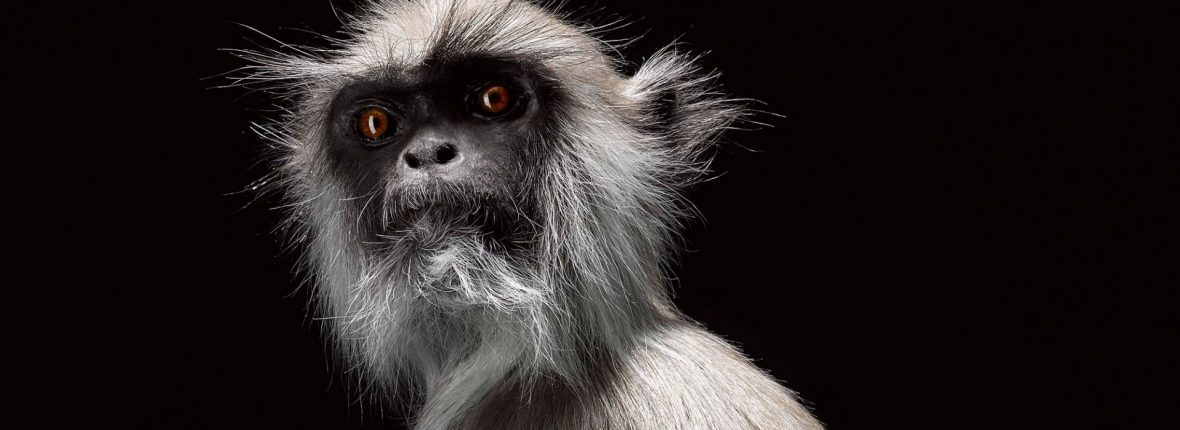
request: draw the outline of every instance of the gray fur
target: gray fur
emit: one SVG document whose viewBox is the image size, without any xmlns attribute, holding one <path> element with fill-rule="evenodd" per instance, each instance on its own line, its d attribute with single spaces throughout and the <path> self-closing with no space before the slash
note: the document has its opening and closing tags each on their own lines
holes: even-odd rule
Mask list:
<svg viewBox="0 0 1180 430">
<path fill-rule="evenodd" d="M 707 149 L 743 112 L 740 104 L 713 91 L 713 75 L 701 73 L 693 58 L 667 48 L 649 58 L 633 77 L 623 76 L 608 44 L 593 37 L 595 29 L 571 23 L 542 6 L 520 0 L 374 1 L 348 23 L 346 37 L 323 49 L 284 46 L 281 51 L 241 53 L 253 63 L 241 83 L 275 90 L 292 110 L 277 122 L 256 129 L 273 144 L 280 167 L 269 180 L 288 195 L 291 235 L 306 245 L 307 263 L 325 321 L 329 321 L 347 367 L 375 394 L 410 393 L 415 427 L 423 429 L 466 428 L 609 429 L 730 428 L 818 429 L 822 427 L 791 394 L 727 343 L 681 316 L 668 299 L 666 267 L 675 256 L 680 223 L 691 209 L 679 192 L 707 172 Z M 567 96 L 548 134 L 535 137 L 553 149 L 542 165 L 526 167 L 530 191 L 511 203 L 532 208 L 524 221 L 535 226 L 525 253 L 494 252 L 475 235 L 443 220 L 424 221 L 383 238 L 375 247 L 360 236 L 361 214 L 370 204 L 385 208 L 381 213 L 396 216 L 396 201 L 385 188 L 358 195 L 325 161 L 322 126 L 328 104 L 338 90 L 359 76 L 397 77 L 397 72 L 443 57 L 490 53 L 531 59 L 541 65 Z"/>
</svg>

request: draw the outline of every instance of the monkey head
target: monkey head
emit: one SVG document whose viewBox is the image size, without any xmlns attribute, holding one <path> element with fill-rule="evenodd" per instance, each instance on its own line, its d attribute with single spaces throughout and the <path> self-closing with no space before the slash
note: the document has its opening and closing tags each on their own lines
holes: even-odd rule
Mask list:
<svg viewBox="0 0 1180 430">
<path fill-rule="evenodd" d="M 306 242 L 308 263 L 322 308 L 348 358 L 358 360 L 369 376 L 390 377 L 407 368 L 426 382 L 448 365 L 449 351 L 489 348 L 513 365 L 566 376 L 578 373 L 586 361 L 577 351 L 618 345 L 636 331 L 677 315 L 666 296 L 666 267 L 674 251 L 678 226 L 689 209 L 680 192 L 707 172 L 707 149 L 743 111 L 740 105 L 715 91 L 713 75 L 701 72 L 694 58 L 666 48 L 650 57 L 629 76 L 610 45 L 596 38 L 594 28 L 578 25 L 529 2 L 502 0 L 377 1 L 347 25 L 348 36 L 329 49 L 294 48 L 295 53 L 253 52 L 243 54 L 253 62 L 251 80 L 270 83 L 293 105 L 286 116 L 261 130 L 276 145 L 276 181 L 288 196 L 294 236 Z"/>
</svg>

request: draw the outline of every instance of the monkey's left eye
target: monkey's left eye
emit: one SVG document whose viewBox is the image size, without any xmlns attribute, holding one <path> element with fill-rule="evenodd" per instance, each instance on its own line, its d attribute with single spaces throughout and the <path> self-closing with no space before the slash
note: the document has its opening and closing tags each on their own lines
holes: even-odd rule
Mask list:
<svg viewBox="0 0 1180 430">
<path fill-rule="evenodd" d="M 477 113 L 483 116 L 487 116 L 494 117 L 504 115 L 512 111 L 515 106 L 518 98 L 510 88 L 504 85 L 498 84 L 490 84 L 482 87 L 472 95 L 474 107 Z"/>
</svg>

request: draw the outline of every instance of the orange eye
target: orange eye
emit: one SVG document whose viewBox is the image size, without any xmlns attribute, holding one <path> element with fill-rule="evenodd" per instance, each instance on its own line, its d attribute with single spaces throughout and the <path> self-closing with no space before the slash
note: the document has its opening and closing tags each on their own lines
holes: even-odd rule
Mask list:
<svg viewBox="0 0 1180 430">
<path fill-rule="evenodd" d="M 361 135 L 367 139 L 372 140 L 377 140 L 385 137 L 390 128 L 390 122 L 389 115 L 386 110 L 378 107 L 371 107 L 363 110 L 359 116 L 357 122 L 358 129 Z"/>
<path fill-rule="evenodd" d="M 506 112 L 511 105 L 512 96 L 508 88 L 500 85 L 491 85 L 483 88 L 477 95 L 479 107 L 484 113 L 491 114 L 500 114 Z"/>
</svg>

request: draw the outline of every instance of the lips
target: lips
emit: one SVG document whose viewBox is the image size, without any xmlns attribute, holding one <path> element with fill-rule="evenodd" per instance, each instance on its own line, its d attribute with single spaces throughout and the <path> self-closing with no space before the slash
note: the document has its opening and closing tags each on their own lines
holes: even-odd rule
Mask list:
<svg viewBox="0 0 1180 430">
<path fill-rule="evenodd" d="M 386 218 L 387 223 L 383 228 L 386 232 L 411 228 L 415 230 L 427 229 L 436 234 L 454 233 L 487 235 L 493 238 L 514 238 L 533 229 L 533 223 L 527 213 L 527 205 L 518 204 L 499 196 L 486 193 L 471 193 L 443 195 L 436 193 L 428 195 L 412 195 L 402 196 L 390 205 Z"/>
</svg>

